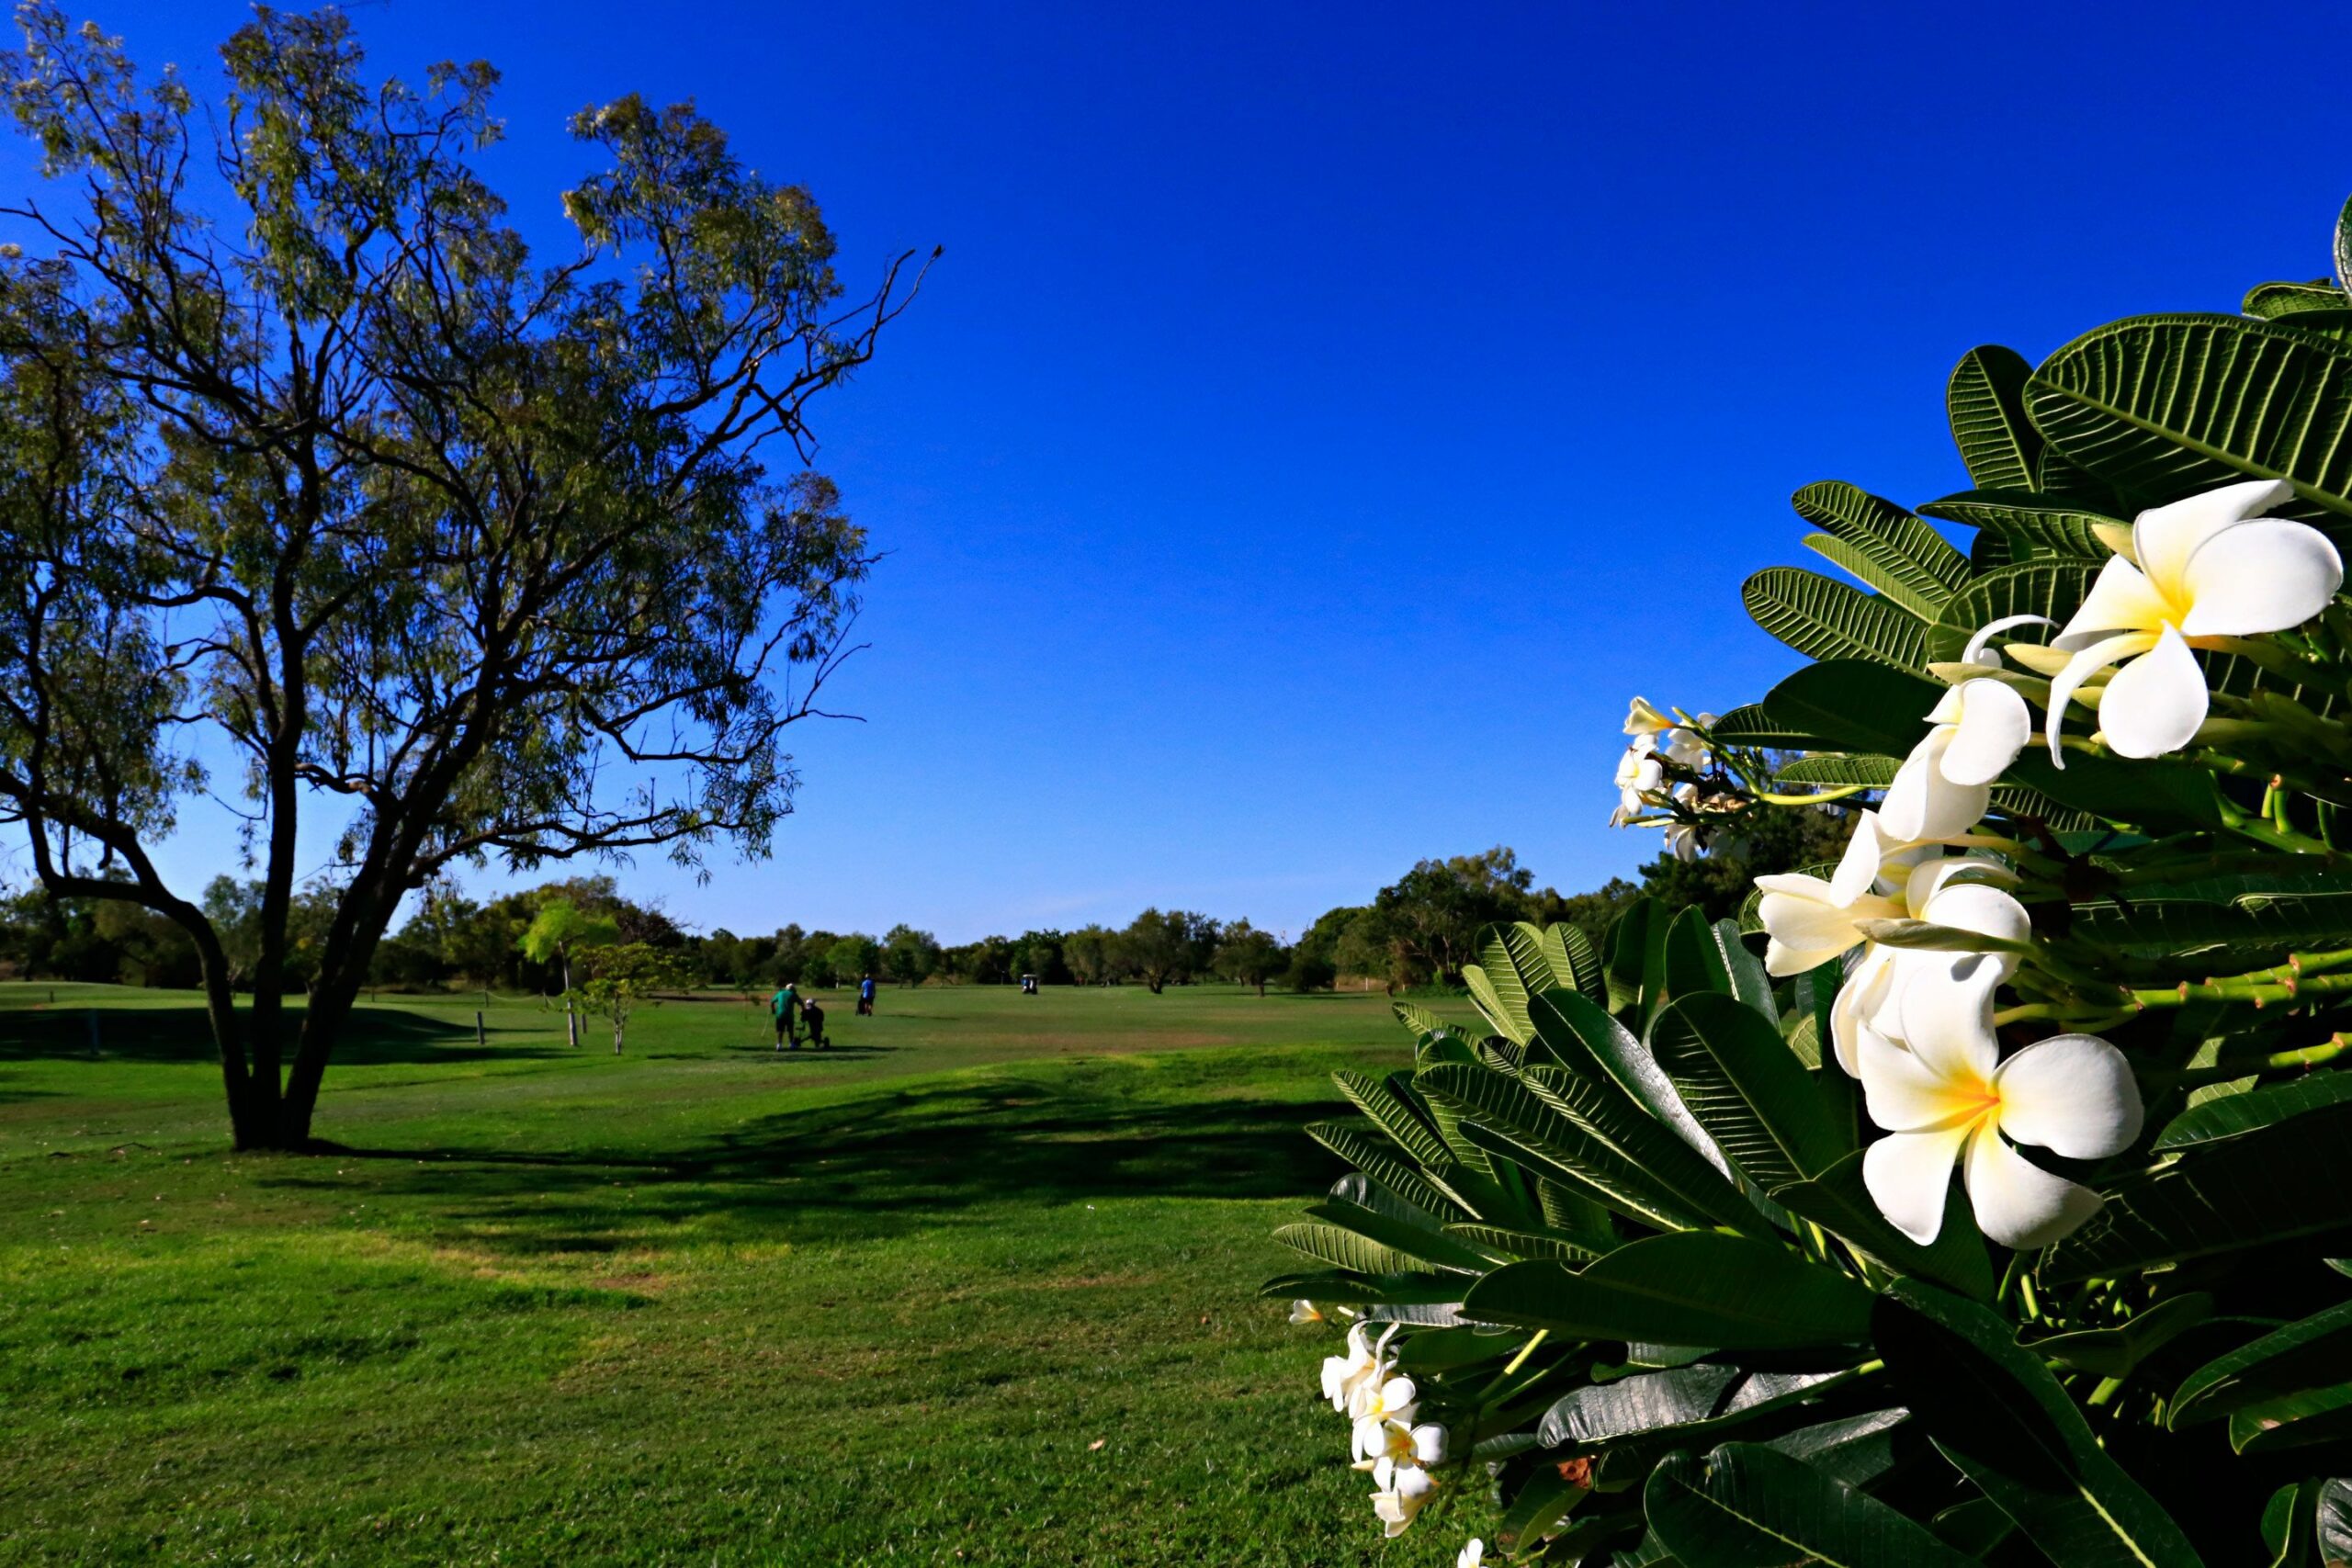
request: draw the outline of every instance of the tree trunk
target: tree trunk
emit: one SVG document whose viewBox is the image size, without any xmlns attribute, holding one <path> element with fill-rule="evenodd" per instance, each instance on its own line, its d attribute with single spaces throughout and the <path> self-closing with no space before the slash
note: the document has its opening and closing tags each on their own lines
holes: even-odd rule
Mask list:
<svg viewBox="0 0 2352 1568">
<path fill-rule="evenodd" d="M 575 1049 L 580 1045 L 579 1025 L 574 998 L 569 977 L 568 946 L 559 945 L 559 953 L 565 997 L 569 1044 Z"/>
<path fill-rule="evenodd" d="M 623 1054 L 625 1023 L 624 1015 L 616 1010 L 614 1020 L 614 1052 L 616 1056 Z"/>
<path fill-rule="evenodd" d="M 296 1150 L 310 1146 L 311 1126 L 323 1074 L 334 1042 L 355 1004 L 359 984 L 354 979 L 322 986 L 313 991 L 282 1100 L 277 1109 L 275 1147 Z"/>
<path fill-rule="evenodd" d="M 259 1095 L 248 1065 L 235 1011 L 233 993 L 223 969 L 218 972 L 200 956 L 204 976 L 208 1018 L 220 1059 L 224 1092 L 232 1119 L 232 1146 L 240 1151 L 271 1146 L 270 1140 L 274 1119 L 265 1097 Z"/>
<path fill-rule="evenodd" d="M 287 1077 L 283 1096 L 276 1107 L 274 1147 L 299 1151 L 312 1146 L 311 1125 L 325 1066 L 355 1008 L 375 950 L 397 904 L 397 896 L 388 900 L 376 892 L 363 895 L 348 891 L 334 929 L 331 929 L 320 971 L 311 989 L 291 1068 Z"/>
</svg>

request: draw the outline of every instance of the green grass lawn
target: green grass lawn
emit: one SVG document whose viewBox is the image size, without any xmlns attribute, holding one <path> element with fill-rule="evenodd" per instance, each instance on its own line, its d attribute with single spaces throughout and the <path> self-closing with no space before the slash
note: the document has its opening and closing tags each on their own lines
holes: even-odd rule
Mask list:
<svg viewBox="0 0 2352 1568">
<path fill-rule="evenodd" d="M 567 1047 L 560 1016 L 511 998 L 492 1002 L 477 1043 L 473 998 L 391 998 L 367 1008 L 328 1080 L 315 1131 L 348 1154 L 232 1156 L 199 1012 L 186 994 L 0 984 L 0 1558 L 10 1562 L 1441 1564 L 1492 1518 L 1468 1495 L 1385 1544 L 1345 1453 L 1346 1427 L 1315 1394 L 1325 1330 L 1292 1328 L 1255 1286 L 1297 1263 L 1266 1236 L 1340 1168 L 1297 1129 L 1340 1108 L 1329 1072 L 1404 1065 L 1409 1047 L 1380 997 L 1257 997 L 1230 990 L 886 989 L 874 1020 L 828 996 L 835 1051 L 777 1055 L 763 1010 L 735 997 L 675 1002 L 639 1013 L 620 1058 L 602 1031 Z"/>
</svg>

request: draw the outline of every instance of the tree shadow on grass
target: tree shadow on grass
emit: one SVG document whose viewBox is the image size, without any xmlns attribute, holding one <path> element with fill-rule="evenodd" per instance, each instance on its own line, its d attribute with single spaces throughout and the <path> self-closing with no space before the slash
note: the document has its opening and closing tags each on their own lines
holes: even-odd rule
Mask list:
<svg viewBox="0 0 2352 1568">
<path fill-rule="evenodd" d="M 774 1056 L 780 1065 L 798 1065 L 805 1062 L 818 1063 L 836 1059 L 870 1057 L 897 1052 L 905 1048 L 898 1045 L 834 1045 L 820 1049 L 803 1048 L 779 1052 L 771 1044 L 732 1044 L 718 1047 L 716 1053 L 708 1050 L 657 1053 L 647 1053 L 645 1060 L 708 1059 L 715 1054 L 726 1057 L 747 1056 Z"/>
<path fill-rule="evenodd" d="M 1324 1190 L 1346 1167 L 1305 1135 L 1303 1126 L 1344 1108 L 1237 1098 L 1146 1103 L 1028 1079 L 997 1079 L 979 1086 L 954 1086 L 767 1117 L 673 1154 L 353 1149 L 349 1157 L 383 1160 L 378 1178 L 389 1191 L 424 1199 L 478 1244 L 514 1255 L 647 1246 L 649 1226 L 694 1224 L 704 1238 L 806 1243 L 879 1237 L 933 1225 L 1002 1202 L 1057 1205 L 1108 1199 L 1155 1197 L 1250 1199 L 1303 1197 Z M 299 1186 L 333 1184 L 289 1167 L 271 1179 Z"/>
<path fill-rule="evenodd" d="M 218 1059 L 205 1010 L 198 1006 L 99 1008 L 62 1006 L 0 1010 L 0 1061 L 32 1059 L 160 1062 L 196 1062 Z M 513 1032 L 492 1028 L 480 1045 L 470 1023 L 393 1007 L 363 1007 L 353 1012 L 335 1047 L 336 1065 L 401 1065 L 535 1058 L 565 1054 L 568 1048 L 548 1043 L 535 1032 L 530 1041 L 501 1037 Z M 289 1035 L 300 1025 L 298 1010 L 288 1020 Z M 95 1053 L 90 1018 L 96 1016 Z"/>
</svg>

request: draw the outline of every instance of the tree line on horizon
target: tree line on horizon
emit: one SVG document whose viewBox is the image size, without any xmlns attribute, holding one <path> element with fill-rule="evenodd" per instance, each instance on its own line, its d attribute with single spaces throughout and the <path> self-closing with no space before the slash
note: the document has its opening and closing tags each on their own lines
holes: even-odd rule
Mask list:
<svg viewBox="0 0 2352 1568">
<path fill-rule="evenodd" d="M 428 891 L 405 922 L 379 946 L 367 977 L 371 987 L 419 991 L 468 988 L 551 994 L 563 988 L 558 964 L 528 953 L 525 935 L 548 906 L 562 901 L 609 923 L 613 941 L 657 950 L 692 984 L 752 992 L 789 983 L 826 988 L 869 976 L 896 986 L 1012 984 L 1026 974 L 1045 985 L 1165 987 L 1213 980 L 1306 993 L 1351 985 L 1396 991 L 1456 985 L 1487 926 L 1519 920 L 1571 924 L 1597 940 L 1622 908 L 1644 894 L 1707 909 L 1711 919 L 1736 913 L 1752 875 L 1816 863 L 1835 857 L 1838 822 L 1816 814 L 1778 813 L 1744 847 L 1744 852 L 1688 863 L 1663 854 L 1633 878 L 1614 877 L 1599 889 L 1567 896 L 1541 886 L 1510 847 L 1419 862 L 1364 903 L 1329 909 L 1293 940 L 1251 922 L 1153 906 L 1124 926 L 1035 929 L 950 945 L 905 922 L 876 935 L 786 925 L 765 934 L 688 931 L 658 905 L 630 899 L 611 874 L 568 878 L 478 901 L 447 883 Z M 198 953 L 178 924 L 127 902 L 51 895 L 36 883 L 0 897 L 0 969 L 19 977 L 187 988 L 201 983 Z M 237 990 L 253 989 L 261 960 L 261 883 L 220 875 L 205 888 L 204 908 L 221 935 Z M 289 991 L 308 989 L 336 902 L 334 889 L 317 887 L 297 896 L 277 982 Z"/>
</svg>

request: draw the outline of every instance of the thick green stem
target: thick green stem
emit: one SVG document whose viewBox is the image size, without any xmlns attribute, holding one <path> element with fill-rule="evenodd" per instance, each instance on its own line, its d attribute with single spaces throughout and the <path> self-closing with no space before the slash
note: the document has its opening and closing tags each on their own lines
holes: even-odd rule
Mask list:
<svg viewBox="0 0 2352 1568">
<path fill-rule="evenodd" d="M 2326 1042 L 2310 1046 L 2256 1056 L 2221 1061 L 2205 1067 L 2168 1071 L 2154 1070 L 2141 1075 L 2152 1083 L 2187 1089 L 2267 1072 L 2317 1066 L 2334 1060 L 2352 1047 L 2352 1034 L 2338 1032 Z"/>
</svg>

